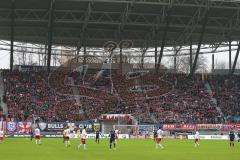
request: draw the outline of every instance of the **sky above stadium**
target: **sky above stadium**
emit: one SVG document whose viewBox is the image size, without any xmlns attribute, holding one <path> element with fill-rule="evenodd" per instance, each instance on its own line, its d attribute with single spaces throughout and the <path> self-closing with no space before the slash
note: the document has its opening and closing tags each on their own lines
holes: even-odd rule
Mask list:
<svg viewBox="0 0 240 160">
<path fill-rule="evenodd" d="M 225 52 L 217 52 L 213 55 L 215 55 L 215 66 L 217 66 L 217 64 L 225 64 L 225 68 L 228 69 L 229 63 L 229 55 L 227 51 Z M 10 61 L 9 63 L 10 56 L 10 52 L 6 50 L 1 50 L 0 53 L 0 68 L 3 69 L 9 69 L 10 67 Z M 211 71 L 212 61 L 212 54 L 203 54 L 205 55 L 200 55 L 206 57 L 207 63 L 207 70 L 210 71 Z M 166 57 L 163 57 L 162 62 L 164 65 L 168 67 L 169 65 L 173 64 L 172 60 L 168 57 L 164 56 Z M 38 64 L 38 57 L 35 53 L 32 57 L 32 62 Z M 19 64 L 19 60 L 14 55 L 15 61 L 14 59 L 14 64 Z M 232 61 L 233 63 L 234 59 L 236 51 L 232 51 Z M 224 49 L 228 49 L 228 47 L 223 47 Z M 240 65 L 237 65 L 237 69 L 238 67 L 239 69 Z M 238 60 L 238 64 L 240 64 L 239 62 Z M 16 54 L 18 54 L 17 52 Z"/>
</svg>

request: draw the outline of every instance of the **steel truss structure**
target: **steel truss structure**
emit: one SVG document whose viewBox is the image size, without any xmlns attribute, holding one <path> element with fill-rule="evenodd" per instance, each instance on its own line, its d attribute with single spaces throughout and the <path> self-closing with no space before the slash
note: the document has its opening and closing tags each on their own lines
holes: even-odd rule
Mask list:
<svg viewBox="0 0 240 160">
<path fill-rule="evenodd" d="M 196 55 L 201 53 L 201 44 L 209 44 L 213 46 L 217 46 L 223 42 L 236 41 L 240 39 L 240 29 L 239 25 L 240 5 L 239 1 L 229 0 L 46 0 L 42 1 L 36 0 L 24 0 L 20 1 L 14 0 L 1 0 L 0 5 L 0 39 L 11 41 L 11 55 L 14 53 L 14 41 L 22 42 L 35 43 L 47 45 L 48 53 L 48 65 L 50 65 L 51 57 L 51 45 L 64 45 L 77 47 L 78 52 L 83 47 L 102 47 L 105 41 L 119 41 L 125 39 L 129 39 L 133 41 L 135 49 L 147 43 L 150 49 L 152 47 L 158 48 L 160 43 L 161 48 L 159 53 L 155 49 L 155 57 L 156 68 L 161 63 L 161 59 L 165 46 L 172 46 L 177 47 L 175 57 L 183 45 L 198 44 L 199 51 Z M 197 57 L 193 64 L 191 73 L 194 73 Z M 11 66 L 12 69 L 13 60 L 11 56 Z M 235 68 L 233 64 L 232 74 Z"/>
</svg>

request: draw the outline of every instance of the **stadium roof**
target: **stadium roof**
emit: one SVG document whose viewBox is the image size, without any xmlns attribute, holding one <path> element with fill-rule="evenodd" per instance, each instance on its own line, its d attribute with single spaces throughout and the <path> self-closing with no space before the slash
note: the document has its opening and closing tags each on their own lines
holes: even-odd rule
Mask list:
<svg viewBox="0 0 240 160">
<path fill-rule="evenodd" d="M 203 43 L 214 44 L 224 41 L 235 40 L 240 40 L 239 14 L 240 8 L 240 3 L 235 1 L 205 0 L 51 0 L 38 0 L 0 0 L 0 39 L 10 40 L 11 34 L 11 25 L 13 25 L 14 33 L 14 40 L 19 41 L 45 44 L 48 40 L 49 27 L 52 14 L 52 22 L 53 44 L 57 44 L 75 46 L 82 43 L 86 39 L 86 45 L 94 47 L 103 46 L 104 42 L 109 40 L 116 41 L 123 39 L 133 40 L 135 47 L 140 47 L 147 42 L 149 46 L 153 46 L 156 38 L 159 43 L 165 39 L 168 46 L 175 45 L 189 44 L 191 38 L 194 43 L 198 43 L 200 37 L 203 32 Z M 204 31 L 204 21 L 206 21 L 206 27 Z M 167 38 L 163 38 L 165 33 Z"/>
</svg>

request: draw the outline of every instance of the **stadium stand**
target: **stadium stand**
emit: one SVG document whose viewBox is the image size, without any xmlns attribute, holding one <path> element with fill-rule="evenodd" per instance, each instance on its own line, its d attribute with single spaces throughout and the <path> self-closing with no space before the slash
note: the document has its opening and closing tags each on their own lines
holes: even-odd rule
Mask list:
<svg viewBox="0 0 240 160">
<path fill-rule="evenodd" d="M 133 79 L 128 79 L 124 76 L 119 74 L 113 75 L 114 92 L 112 93 L 92 88 L 88 85 L 74 85 L 72 86 L 65 82 L 69 75 L 62 72 L 52 72 L 47 80 L 47 72 L 20 72 L 16 71 L 12 72 L 5 71 L 3 75 L 5 80 L 4 83 L 6 90 L 6 95 L 9 117 L 16 118 L 20 120 L 24 120 L 32 116 L 40 116 L 43 120 L 52 121 L 81 120 L 94 119 L 104 113 L 116 113 L 131 114 L 138 118 L 140 122 L 182 123 L 218 123 L 223 121 L 223 118 L 216 108 L 218 104 L 229 121 L 237 121 L 238 114 L 235 107 L 238 102 L 237 85 L 230 80 L 220 81 L 226 77 L 215 77 L 214 80 L 209 80 L 211 84 L 214 94 L 218 102 L 216 105 L 212 100 L 212 96 L 208 93 L 204 82 L 198 77 L 193 80 L 188 79 L 184 74 L 154 75 L 150 73 L 139 78 Z M 77 89 L 80 96 L 80 103 L 77 102 L 74 96 L 73 87 Z M 150 87 L 138 90 L 131 90 L 136 86 L 150 86 Z M 221 95 L 216 91 L 221 91 Z M 215 79 L 219 79 L 218 83 Z M 237 78 L 232 79 L 237 81 Z M 230 96 L 234 94 L 236 96 Z"/>
<path fill-rule="evenodd" d="M 228 76 L 224 75 L 226 76 L 214 76 L 209 80 L 212 88 L 213 93 L 213 97 L 216 98 L 217 102 L 217 104 L 221 109 L 227 122 L 229 123 L 238 122 L 240 121 L 240 109 L 239 111 L 240 103 L 240 92 L 239 94 L 240 86 L 239 80 L 240 80 L 238 75 L 232 76 Z"/>
</svg>

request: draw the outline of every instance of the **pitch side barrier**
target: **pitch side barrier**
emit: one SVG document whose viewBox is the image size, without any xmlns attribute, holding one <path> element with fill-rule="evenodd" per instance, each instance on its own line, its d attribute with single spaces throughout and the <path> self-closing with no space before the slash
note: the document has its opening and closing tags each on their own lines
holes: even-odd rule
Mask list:
<svg viewBox="0 0 240 160">
<path fill-rule="evenodd" d="M 8 138 L 29 138 L 32 136 L 29 134 L 6 134 L 5 137 Z M 63 138 L 63 135 L 61 134 L 53 134 L 45 133 L 41 133 L 41 137 L 44 138 Z M 129 135 L 127 134 L 119 134 L 118 137 L 120 139 L 129 139 Z M 70 133 L 70 138 L 72 139 L 76 139 L 81 138 L 80 136 L 74 133 L 72 133 L 71 135 Z M 96 135 L 92 133 L 93 134 L 87 134 L 87 139 L 95 139 L 96 137 Z M 104 134 L 100 135 L 100 138 L 103 139 L 108 139 L 109 137 L 109 135 L 107 134 Z"/>
<path fill-rule="evenodd" d="M 153 136 L 151 135 L 135 135 L 123 134 L 119 134 L 118 137 L 120 139 L 153 139 Z M 227 135 L 200 135 L 200 139 L 203 140 L 228 140 L 229 138 L 229 136 Z M 165 139 L 188 139 L 192 140 L 194 139 L 194 135 L 189 135 L 185 136 L 181 135 L 176 135 L 178 136 L 164 136 Z M 31 137 L 30 134 L 6 134 L 5 137 L 8 138 L 29 138 Z M 64 136 L 60 134 L 49 134 L 45 133 L 40 135 L 42 136 L 40 137 L 45 138 L 61 138 Z M 87 134 L 87 139 L 95 139 L 95 134 Z M 76 134 L 71 134 L 70 137 L 72 139 L 76 139 L 81 138 Z M 109 135 L 108 134 L 104 134 L 99 137 L 102 139 L 108 139 L 109 137 Z"/>
<path fill-rule="evenodd" d="M 79 130 L 81 130 L 85 127 L 88 133 L 89 132 L 90 133 L 94 131 L 94 127 L 98 125 L 99 126 L 100 125 L 99 123 L 95 123 L 91 121 L 77 122 L 44 122 L 34 123 L 26 121 L 22 122 L 13 121 L 9 120 L 10 121 L 0 121 L 0 129 L 1 127 L 4 131 L 6 135 L 16 135 L 14 136 L 23 135 L 21 136 L 26 135 L 36 128 L 39 128 L 41 132 L 41 134 L 46 135 L 56 134 L 54 135 L 62 134 L 63 130 L 70 128 L 73 132 Z"/>
<path fill-rule="evenodd" d="M 70 128 L 71 131 L 70 138 L 79 138 L 79 135 L 76 134 L 78 129 L 80 131 L 85 128 L 88 134 L 87 133 L 87 138 L 95 138 L 95 133 L 94 135 L 95 130 L 99 130 L 100 123 L 96 123 L 92 121 L 72 122 L 44 122 L 34 123 L 26 121 L 22 122 L 12 121 L 13 120 L 10 120 L 6 121 L 0 121 L 0 128 L 3 128 L 5 135 L 6 138 L 30 138 L 31 136 L 30 132 L 36 128 L 39 128 L 41 132 L 41 137 L 44 138 L 62 138 L 63 136 L 63 130 Z M 118 138 L 123 139 L 128 139 L 130 135 L 126 134 L 120 134 L 119 133 Z M 102 134 L 101 133 L 100 138 L 108 138 L 109 134 Z"/>
<path fill-rule="evenodd" d="M 92 121 L 82 122 L 44 122 L 34 123 L 26 121 L 22 122 L 18 122 L 13 120 L 9 120 L 5 121 L 0 121 L 0 126 L 4 131 L 6 137 L 21 137 L 25 138 L 30 137 L 30 131 L 37 127 L 40 129 L 42 137 L 51 138 L 61 138 L 63 130 L 67 128 L 71 128 L 73 132 L 71 138 L 77 138 L 76 131 L 81 130 L 85 127 L 88 133 L 90 133 L 87 138 L 95 138 L 94 130 L 95 131 L 97 126 L 101 126 L 99 122 L 96 126 L 96 123 Z M 188 132 L 193 133 L 197 130 L 200 131 L 200 135 L 203 131 L 216 131 L 219 133 L 227 133 L 232 129 L 236 131 L 240 129 L 240 124 L 160 124 L 161 128 L 167 133 L 174 132 Z M 116 125 L 118 130 L 120 131 L 119 138 L 127 138 L 125 139 L 132 138 L 153 138 L 153 130 L 155 130 L 159 127 L 155 127 L 152 125 L 138 125 L 137 127 L 133 125 L 130 126 Z M 206 134 L 200 136 L 201 139 L 227 139 L 227 137 L 223 135 L 210 135 L 214 132 L 210 132 Z M 127 132 L 134 127 L 136 131 L 141 131 L 131 134 L 133 132 Z M 182 136 L 184 140 L 185 138 L 192 139 L 192 135 L 185 135 L 186 136 Z M 109 134 L 103 134 L 101 138 L 107 138 Z M 177 138 L 173 136 L 169 135 L 166 135 L 166 138 Z M 124 133 L 124 128 L 126 131 Z"/>
</svg>

